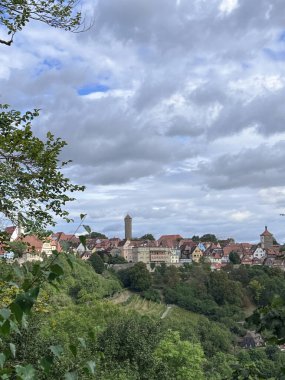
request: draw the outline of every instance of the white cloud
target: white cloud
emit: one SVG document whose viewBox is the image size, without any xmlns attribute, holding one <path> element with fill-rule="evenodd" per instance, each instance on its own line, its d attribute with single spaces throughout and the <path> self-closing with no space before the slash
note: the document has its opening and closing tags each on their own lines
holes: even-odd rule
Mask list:
<svg viewBox="0 0 285 380">
<path fill-rule="evenodd" d="M 227 14 L 227 15 L 231 13 L 235 9 L 238 7 L 238 0 L 222 0 L 219 6 L 219 10 L 223 13 Z"/>
<path fill-rule="evenodd" d="M 251 218 L 253 214 L 249 211 L 245 210 L 246 211 L 236 211 L 229 215 L 229 218 L 232 220 L 236 222 L 242 222 L 247 220 Z"/>
</svg>

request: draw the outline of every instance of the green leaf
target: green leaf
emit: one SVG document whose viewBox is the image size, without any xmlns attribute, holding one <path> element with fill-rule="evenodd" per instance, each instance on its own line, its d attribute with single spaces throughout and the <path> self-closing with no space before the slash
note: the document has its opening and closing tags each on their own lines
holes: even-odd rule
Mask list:
<svg viewBox="0 0 285 380">
<path fill-rule="evenodd" d="M 86 238 L 87 240 L 86 236 L 82 235 L 80 235 L 79 238 L 80 241 L 86 250 Z"/>
<path fill-rule="evenodd" d="M 74 262 L 74 256 L 69 255 L 71 254 L 66 253 L 65 256 L 67 260 L 68 265 L 69 265 L 72 270 L 74 269 L 73 260 Z"/>
<path fill-rule="evenodd" d="M 51 366 L 53 362 L 53 358 L 50 356 L 46 357 L 44 357 L 40 362 L 40 366 L 46 374 L 48 374 L 50 370 Z"/>
<path fill-rule="evenodd" d="M 65 374 L 64 377 L 65 380 L 78 380 L 78 376 L 77 372 L 69 372 Z"/>
<path fill-rule="evenodd" d="M 89 371 L 89 373 L 94 374 L 95 374 L 95 371 L 96 365 L 95 361 L 89 361 L 86 363 L 86 367 Z"/>
<path fill-rule="evenodd" d="M 31 309 L 36 301 L 39 291 L 39 287 L 36 287 L 31 289 L 26 292 L 19 294 L 18 295 L 15 300 L 14 303 L 18 305 L 24 313 L 29 313 Z"/>
<path fill-rule="evenodd" d="M 22 279 L 24 277 L 23 273 L 21 269 L 18 265 L 13 265 L 13 270 L 17 278 Z"/>
<path fill-rule="evenodd" d="M 4 353 L 0 353 L 0 368 L 3 369 L 4 364 L 6 360 L 6 357 Z"/>
<path fill-rule="evenodd" d="M 64 273 L 64 271 L 61 265 L 59 264 L 53 264 L 50 268 L 51 272 L 52 272 L 58 275 L 59 276 L 63 275 Z"/>
<path fill-rule="evenodd" d="M 6 320 L 10 317 L 11 313 L 11 311 L 9 309 L 5 308 L 4 308 L 0 310 L 0 316 L 5 320 Z"/>
<path fill-rule="evenodd" d="M 88 214 L 80 214 L 80 219 L 83 220 L 86 216 Z"/>
<path fill-rule="evenodd" d="M 86 343 L 84 339 L 80 337 L 79 336 L 78 340 L 81 345 L 85 350 L 86 348 Z"/>
<path fill-rule="evenodd" d="M 21 380 L 34 380 L 35 378 L 35 371 L 34 367 L 30 364 L 26 365 L 28 366 L 23 366 L 17 365 L 16 368 L 16 373 Z"/>
<path fill-rule="evenodd" d="M 10 308 L 16 319 L 18 323 L 21 323 L 23 315 L 23 311 L 22 309 L 17 303 L 13 302 L 10 306 Z"/>
<path fill-rule="evenodd" d="M 54 356 L 58 357 L 63 353 L 63 349 L 62 346 L 58 345 L 53 345 L 55 346 L 50 346 L 49 348 L 54 355 Z"/>
<path fill-rule="evenodd" d="M 5 320 L 0 327 L 0 330 L 3 335 L 9 335 L 10 331 L 10 322 L 9 320 Z"/>
<path fill-rule="evenodd" d="M 14 359 L 16 355 L 16 348 L 14 344 L 13 343 L 9 343 L 9 347 L 12 355 L 13 357 Z"/>
<path fill-rule="evenodd" d="M 69 348 L 75 358 L 77 355 L 77 347 L 75 345 L 71 344 L 70 346 L 69 344 Z"/>
<path fill-rule="evenodd" d="M 86 225 L 83 225 L 83 228 L 90 234 L 91 234 L 91 230 L 90 226 Z"/>
</svg>

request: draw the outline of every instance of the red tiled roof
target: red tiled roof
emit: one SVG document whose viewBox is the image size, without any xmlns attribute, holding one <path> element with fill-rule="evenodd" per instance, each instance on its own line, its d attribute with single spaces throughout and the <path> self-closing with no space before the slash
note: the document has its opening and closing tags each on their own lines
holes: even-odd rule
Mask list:
<svg viewBox="0 0 285 380">
<path fill-rule="evenodd" d="M 28 235 L 22 238 L 18 238 L 17 240 L 22 242 L 28 244 L 28 250 L 34 250 L 40 252 L 41 252 L 43 244 L 43 241 L 36 237 L 37 236 L 32 235 Z"/>
<path fill-rule="evenodd" d="M 266 225 L 265 227 L 265 231 L 259 236 L 270 236 L 271 238 L 272 235 L 268 230 Z"/>
<path fill-rule="evenodd" d="M 158 240 L 159 245 L 164 246 L 170 248 L 177 246 L 179 240 L 183 238 L 182 237 L 181 235 L 162 235 Z"/>
<path fill-rule="evenodd" d="M 16 228 L 15 226 L 10 226 L 5 228 L 5 232 L 10 235 L 12 235 Z"/>
</svg>

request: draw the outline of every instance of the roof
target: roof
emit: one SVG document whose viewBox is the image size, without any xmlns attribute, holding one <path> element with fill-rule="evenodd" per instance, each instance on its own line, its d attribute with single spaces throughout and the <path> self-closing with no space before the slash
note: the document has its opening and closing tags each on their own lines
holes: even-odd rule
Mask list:
<svg viewBox="0 0 285 380">
<path fill-rule="evenodd" d="M 12 235 L 15 230 L 16 230 L 16 226 L 10 226 L 5 228 L 5 232 L 10 235 Z"/>
<path fill-rule="evenodd" d="M 265 231 L 259 236 L 271 236 L 269 237 L 273 236 L 268 230 L 266 225 L 265 227 Z"/>
<path fill-rule="evenodd" d="M 22 238 L 17 239 L 17 240 L 22 242 L 28 244 L 28 250 L 30 250 L 41 251 L 44 242 L 35 236 L 33 235 L 28 235 Z"/>
<path fill-rule="evenodd" d="M 162 235 L 158 240 L 159 245 L 164 246 L 169 248 L 173 248 L 173 247 L 178 245 L 178 242 L 182 239 L 183 239 L 181 235 L 177 234 L 178 235 Z"/>
</svg>

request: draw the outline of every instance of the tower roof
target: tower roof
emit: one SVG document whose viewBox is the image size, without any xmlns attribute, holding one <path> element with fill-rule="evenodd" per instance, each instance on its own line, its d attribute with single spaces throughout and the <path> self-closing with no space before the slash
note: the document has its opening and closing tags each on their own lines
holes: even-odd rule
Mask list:
<svg viewBox="0 0 285 380">
<path fill-rule="evenodd" d="M 128 213 L 125 217 L 125 219 L 132 219 L 130 215 Z"/>
<path fill-rule="evenodd" d="M 265 231 L 259 236 L 272 236 L 272 235 L 268 230 L 266 225 L 265 227 Z"/>
</svg>

